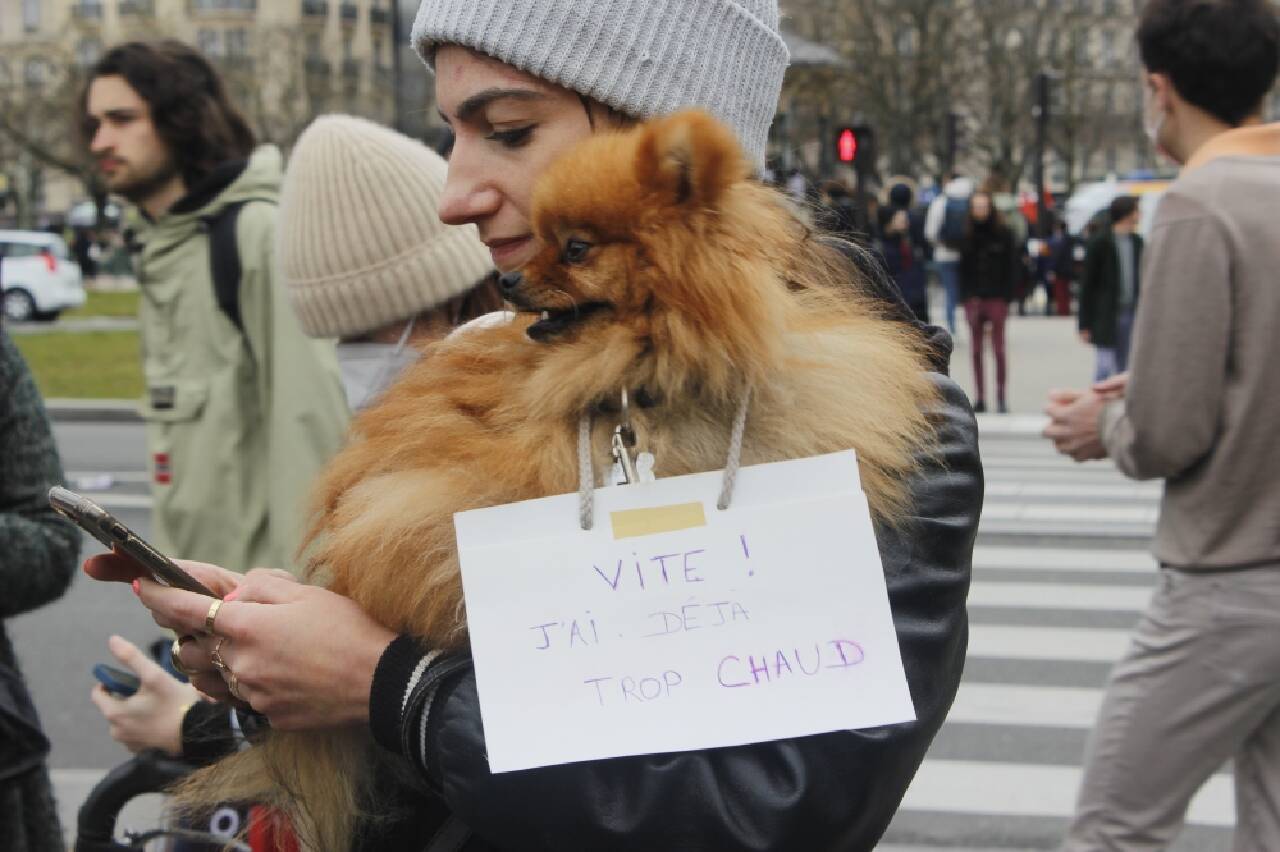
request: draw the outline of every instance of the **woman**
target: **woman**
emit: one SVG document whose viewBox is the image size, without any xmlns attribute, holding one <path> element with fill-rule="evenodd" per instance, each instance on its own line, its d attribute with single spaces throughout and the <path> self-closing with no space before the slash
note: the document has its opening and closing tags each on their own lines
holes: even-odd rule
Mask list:
<svg viewBox="0 0 1280 852">
<path fill-rule="evenodd" d="M 964 600 L 981 491 L 974 426 L 962 394 L 941 375 L 934 377 L 947 403 L 937 412 L 940 450 L 911 484 L 916 519 L 910 530 L 885 530 L 879 539 L 904 662 L 919 721 L 904 725 L 674 755 L 622 758 L 495 775 L 487 767 L 474 671 L 466 656 L 441 656 L 372 622 L 350 600 L 261 571 L 242 579 L 211 566 L 190 566 L 216 591 L 229 595 L 214 619 L 214 630 L 232 637 L 223 662 L 237 675 L 242 696 L 281 729 L 363 724 L 387 749 L 408 757 L 419 779 L 437 795 L 421 799 L 420 810 L 443 808 L 443 831 L 472 836 L 467 849 L 871 849 L 883 833 L 954 696 L 965 652 Z M 414 29 L 414 47 L 435 68 L 437 105 L 456 136 L 440 217 L 451 224 L 475 223 L 499 271 L 516 271 L 540 250 L 529 219 L 532 184 L 547 165 L 588 134 L 690 105 L 704 107 L 734 129 L 760 166 L 787 59 L 774 0 L 708 0 L 704 4 L 619 0 L 605 17 L 580 0 L 425 0 Z M 136 588 L 159 622 L 188 634 L 200 630 L 212 604 L 208 598 L 171 592 L 144 581 Z M 211 641 L 185 642 L 180 656 L 201 689 L 226 701 L 231 693 L 210 665 Z M 105 557 L 87 565 L 99 579 L 133 579 L 129 566 Z M 950 346 L 936 343 L 942 369 Z"/>
<path fill-rule="evenodd" d="M 489 257 L 473 226 L 452 227 L 440 222 L 439 205 L 445 186 L 447 165 L 441 157 L 415 140 L 361 118 L 333 115 L 319 118 L 300 137 L 291 158 L 282 192 L 279 257 L 290 301 L 305 333 L 314 338 L 338 338 L 338 358 L 349 403 L 356 412 L 370 405 L 404 367 L 418 358 L 420 347 L 443 338 L 459 325 L 502 307 Z"/>
<path fill-rule="evenodd" d="M 15 852 L 52 852 L 66 848 L 44 759 L 49 749 L 17 665 L 16 655 L 4 629 L 4 620 L 49 604 L 64 593 L 74 573 L 80 538 L 78 530 L 50 509 L 46 495 L 51 486 L 62 484 L 62 471 L 45 410 L 25 362 L 5 332 L 0 329 L 0 547 L 4 548 L 0 564 L 0 849 Z"/>
<path fill-rule="evenodd" d="M 922 253 L 918 250 L 910 232 L 911 226 L 909 210 L 904 207 L 888 208 L 881 229 L 881 235 L 876 241 L 876 247 L 880 258 L 902 297 L 916 318 L 923 323 L 928 323 L 928 303 L 927 276 Z"/>
<path fill-rule="evenodd" d="M 960 273 L 961 294 L 970 331 L 970 344 L 976 392 L 975 412 L 986 412 L 987 404 L 984 370 L 985 328 L 991 326 L 991 344 L 996 363 L 997 409 L 1000 414 L 1008 413 L 1006 389 L 1007 369 L 1005 330 L 1009 303 L 1014 299 L 1019 269 L 1019 257 L 1012 232 L 1003 222 L 989 192 L 979 191 L 972 196 L 965 240 L 961 250 Z"/>
</svg>

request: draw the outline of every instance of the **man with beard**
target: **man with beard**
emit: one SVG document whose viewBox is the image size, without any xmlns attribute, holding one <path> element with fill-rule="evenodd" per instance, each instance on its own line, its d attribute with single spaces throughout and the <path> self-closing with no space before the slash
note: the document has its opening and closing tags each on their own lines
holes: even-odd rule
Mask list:
<svg viewBox="0 0 1280 852">
<path fill-rule="evenodd" d="M 274 277 L 273 247 L 282 155 L 272 146 L 255 147 L 254 134 L 229 100 L 217 73 L 202 56 L 181 42 L 127 43 L 111 49 L 93 67 L 80 105 L 85 142 L 109 190 L 137 204 L 140 214 L 136 269 L 142 293 L 139 316 L 146 390 L 141 409 L 147 423 L 157 545 L 167 553 L 244 570 L 261 565 L 290 566 L 300 528 L 303 493 L 324 461 L 338 448 L 345 432 L 347 413 L 332 344 L 306 338 Z"/>
</svg>

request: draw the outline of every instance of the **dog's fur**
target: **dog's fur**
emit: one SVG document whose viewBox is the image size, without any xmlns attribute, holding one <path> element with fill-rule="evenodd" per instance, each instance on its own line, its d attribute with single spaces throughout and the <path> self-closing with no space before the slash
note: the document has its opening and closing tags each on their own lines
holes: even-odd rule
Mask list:
<svg viewBox="0 0 1280 852">
<path fill-rule="evenodd" d="M 593 136 L 544 174 L 535 193 L 533 226 L 545 249 L 507 286 L 510 300 L 528 314 L 508 325 L 460 334 L 438 345 L 353 426 L 351 442 L 328 467 L 316 489 L 309 562 L 314 577 L 354 600 L 379 623 L 450 650 L 467 647 L 466 625 L 452 517 L 458 511 L 574 491 L 578 481 L 577 428 L 583 412 L 596 412 L 591 450 L 597 471 L 609 465 L 609 438 L 618 417 L 600 413 L 626 388 L 657 403 L 631 412 L 640 449 L 654 452 L 660 477 L 724 467 L 734 413 L 748 387 L 753 391 L 742 460 L 747 465 L 854 448 L 872 512 L 879 524 L 903 524 L 909 513 L 906 481 L 933 438 L 925 413 L 933 399 L 919 336 L 904 324 L 885 320 L 841 252 L 815 239 L 778 194 L 751 180 L 749 166 L 731 133 L 704 113 L 686 112 L 620 133 Z M 348 847 L 369 769 L 367 734 L 320 732 L 274 735 L 198 776 L 185 790 L 188 803 L 251 798 L 281 805 L 316 849 L 334 852 Z"/>
</svg>

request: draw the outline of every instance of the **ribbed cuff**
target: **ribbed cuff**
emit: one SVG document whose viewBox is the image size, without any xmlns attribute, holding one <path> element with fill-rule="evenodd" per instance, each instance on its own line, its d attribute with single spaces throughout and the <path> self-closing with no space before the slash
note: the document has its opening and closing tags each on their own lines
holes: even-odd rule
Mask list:
<svg viewBox="0 0 1280 852">
<path fill-rule="evenodd" d="M 429 760 L 428 756 L 437 756 L 439 752 L 438 738 L 440 734 L 442 713 L 431 711 L 446 705 L 463 679 L 462 675 L 471 670 L 471 661 L 469 657 L 459 657 L 450 667 L 440 666 L 440 674 L 424 707 L 423 716 L 418 726 L 420 739 L 417 747 L 418 761 L 426 775 L 427 781 L 438 794 L 444 788 L 443 767 L 439 760 Z"/>
<path fill-rule="evenodd" d="M 401 734 L 402 716 L 407 697 L 415 681 L 419 678 L 427 660 L 431 656 L 416 638 L 402 634 L 387 646 L 376 667 L 370 692 L 369 715 L 370 725 L 375 741 L 394 753 L 401 753 Z"/>
<path fill-rule="evenodd" d="M 1125 399 L 1117 399 L 1107 403 L 1100 409 L 1096 423 L 1099 439 L 1110 456 L 1114 457 L 1109 441 L 1116 426 L 1126 413 Z"/>
<path fill-rule="evenodd" d="M 432 712 L 444 686 L 453 676 L 470 668 L 472 664 L 470 656 L 466 654 L 458 654 L 433 660 L 421 675 L 412 682 L 402 718 L 401 741 L 401 753 L 415 760 L 425 775 L 436 784 L 438 791 L 440 769 L 430 758 L 433 752 L 430 746 L 432 726 L 438 717 Z"/>
</svg>

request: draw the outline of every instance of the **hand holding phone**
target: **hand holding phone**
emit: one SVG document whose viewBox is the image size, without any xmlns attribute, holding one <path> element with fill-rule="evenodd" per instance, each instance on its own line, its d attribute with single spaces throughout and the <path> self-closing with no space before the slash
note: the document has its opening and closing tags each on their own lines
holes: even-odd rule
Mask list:
<svg viewBox="0 0 1280 852">
<path fill-rule="evenodd" d="M 48 497 L 51 506 L 114 552 L 128 556 L 142 566 L 154 580 L 162 585 L 180 589 L 211 597 L 219 597 L 114 517 L 88 498 L 56 485 L 50 489 Z"/>
<path fill-rule="evenodd" d="M 141 684 L 140 679 L 132 673 L 104 664 L 96 664 L 92 671 L 94 676 L 111 695 L 124 699 L 133 696 L 138 690 Z"/>
<path fill-rule="evenodd" d="M 168 676 L 143 650 L 119 636 L 111 636 L 107 645 L 114 659 L 110 665 L 97 665 L 92 672 L 102 687 L 95 687 L 90 694 L 90 700 L 109 724 L 111 737 L 134 753 L 147 749 L 159 748 L 176 757 L 182 754 L 182 721 L 187 709 L 200 699 L 199 693 L 189 684 L 180 682 Z"/>
</svg>

